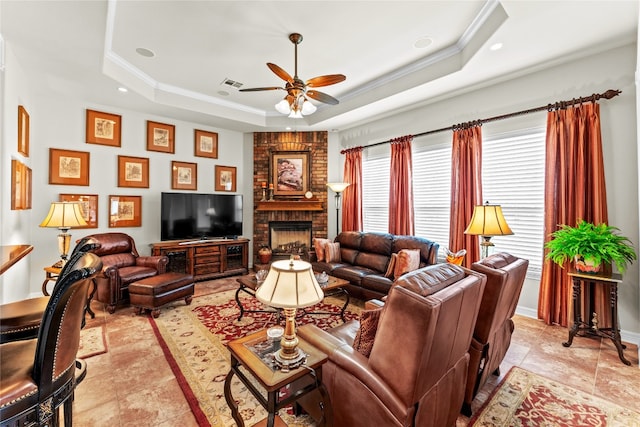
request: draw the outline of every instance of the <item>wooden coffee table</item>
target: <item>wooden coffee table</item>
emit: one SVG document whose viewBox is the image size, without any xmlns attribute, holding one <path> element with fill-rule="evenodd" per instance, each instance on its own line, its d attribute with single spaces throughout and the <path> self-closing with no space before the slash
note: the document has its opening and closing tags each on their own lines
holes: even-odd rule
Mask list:
<svg viewBox="0 0 640 427">
<path fill-rule="evenodd" d="M 342 294 L 346 297 L 343 305 L 339 314 L 343 322 L 346 322 L 344 314 L 350 301 L 350 296 L 345 286 L 351 283 L 347 280 L 328 275 L 329 279 L 326 285 L 321 285 L 325 298 L 328 296 L 334 296 Z M 335 315 L 335 313 L 327 311 L 307 311 L 304 309 L 298 309 L 298 316 L 309 315 Z"/>
<path fill-rule="evenodd" d="M 256 312 L 263 313 L 277 313 L 277 318 L 276 323 L 280 323 L 280 309 L 260 310 L 252 310 L 244 308 L 239 297 L 240 292 L 243 292 L 255 298 L 255 291 L 258 285 L 255 276 L 242 276 L 236 280 L 240 286 L 237 290 L 235 294 L 235 299 L 238 306 L 240 310 L 240 314 L 237 321 L 240 321 L 245 313 L 252 313 Z"/>
<path fill-rule="evenodd" d="M 257 287 L 257 281 L 255 276 L 243 276 L 235 280 L 240 284 L 235 294 L 235 299 L 240 311 L 238 322 L 243 317 L 244 313 L 250 313 L 254 312 L 265 313 L 277 313 L 278 317 L 276 323 L 279 323 L 281 310 L 280 309 L 258 310 L 253 310 L 247 309 L 243 306 L 239 297 L 241 291 L 255 298 L 255 291 Z M 346 322 L 344 314 L 350 301 L 350 296 L 345 287 L 350 283 L 350 281 L 330 276 L 326 286 L 321 286 L 325 296 L 345 295 L 345 301 L 341 309 L 339 314 L 343 322 Z M 337 314 L 329 311 L 308 311 L 304 309 L 298 309 L 297 313 L 297 317 L 308 315 L 335 315 Z"/>
</svg>

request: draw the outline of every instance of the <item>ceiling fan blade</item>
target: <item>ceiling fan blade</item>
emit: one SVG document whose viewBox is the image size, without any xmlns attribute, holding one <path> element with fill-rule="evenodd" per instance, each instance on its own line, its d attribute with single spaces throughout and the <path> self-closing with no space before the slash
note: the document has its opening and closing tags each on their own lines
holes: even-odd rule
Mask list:
<svg viewBox="0 0 640 427">
<path fill-rule="evenodd" d="M 239 92 L 248 92 L 259 91 L 278 90 L 285 90 L 285 89 L 281 87 L 277 87 L 273 86 L 275 87 L 265 87 L 251 88 L 239 89 Z"/>
<path fill-rule="evenodd" d="M 331 75 L 325 75 L 309 79 L 305 84 L 309 87 L 318 87 L 332 85 L 344 81 L 346 78 L 346 76 L 339 74 L 333 74 Z"/>
<path fill-rule="evenodd" d="M 282 79 L 289 83 L 293 83 L 293 78 L 285 71 L 282 68 L 275 64 L 271 63 L 267 63 L 267 65 L 271 70 L 273 72 Z"/>
<path fill-rule="evenodd" d="M 336 105 L 340 102 L 337 99 L 327 94 L 318 91 L 310 90 L 306 92 L 307 96 L 315 100 L 328 104 L 332 105 Z"/>
</svg>

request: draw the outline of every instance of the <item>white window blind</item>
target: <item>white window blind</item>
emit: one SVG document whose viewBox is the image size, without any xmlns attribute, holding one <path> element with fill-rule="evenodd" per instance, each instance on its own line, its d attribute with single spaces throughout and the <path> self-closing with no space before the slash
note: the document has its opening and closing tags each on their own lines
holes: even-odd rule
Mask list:
<svg viewBox="0 0 640 427">
<path fill-rule="evenodd" d="M 437 242 L 440 246 L 440 253 L 444 258 L 444 250 L 448 246 L 449 236 L 451 161 L 451 143 L 441 144 L 442 145 L 422 148 L 413 152 L 413 185 L 414 201 L 415 235 Z"/>
<path fill-rule="evenodd" d="M 538 279 L 541 273 L 543 254 L 544 198 L 545 129 L 535 129 L 524 132 L 498 137 L 484 136 L 483 141 L 483 164 L 482 168 L 483 198 L 493 204 L 501 205 L 505 219 L 514 233 L 513 235 L 492 237 L 491 241 L 496 245 L 495 251 L 504 251 L 529 260 L 528 278 Z"/>
<path fill-rule="evenodd" d="M 388 232 L 388 215 L 389 193 L 390 165 L 390 158 L 387 156 L 371 158 L 363 155 L 363 230 L 367 232 Z"/>
</svg>

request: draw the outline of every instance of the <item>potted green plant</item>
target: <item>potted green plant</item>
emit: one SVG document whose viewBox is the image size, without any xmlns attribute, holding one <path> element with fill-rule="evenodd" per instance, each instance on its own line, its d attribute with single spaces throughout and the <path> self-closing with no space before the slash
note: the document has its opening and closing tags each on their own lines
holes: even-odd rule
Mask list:
<svg viewBox="0 0 640 427">
<path fill-rule="evenodd" d="M 601 263 L 615 263 L 618 270 L 623 274 L 628 263 L 638 258 L 629 239 L 618 234 L 619 229 L 603 223 L 598 225 L 580 220 L 575 227 L 564 225 L 552 234 L 552 240 L 546 243 L 545 247 L 548 251 L 546 258 L 561 266 L 568 260 L 574 260 L 576 269 L 581 271 L 592 272 L 599 272 Z"/>
</svg>

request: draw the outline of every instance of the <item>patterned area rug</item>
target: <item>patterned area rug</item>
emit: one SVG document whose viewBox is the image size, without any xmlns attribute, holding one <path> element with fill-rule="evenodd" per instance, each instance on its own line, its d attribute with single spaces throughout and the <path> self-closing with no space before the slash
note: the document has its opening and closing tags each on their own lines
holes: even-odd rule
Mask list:
<svg viewBox="0 0 640 427">
<path fill-rule="evenodd" d="M 640 426 L 640 414 L 584 392 L 580 391 L 517 367 L 513 367 L 482 408 L 470 421 L 469 426 L 489 426 L 493 427 L 514 426 L 617 426 L 623 427 Z"/>
<path fill-rule="evenodd" d="M 105 336 L 105 326 L 103 325 L 102 325 L 81 330 L 80 345 L 77 355 L 78 358 L 84 359 L 101 354 L 107 353 L 107 348 Z"/>
<path fill-rule="evenodd" d="M 276 313 L 245 313 L 241 320 L 237 321 L 240 311 L 234 299 L 235 289 L 194 298 L 190 306 L 178 304 L 167 307 L 157 319 L 149 319 L 168 360 L 200 426 L 236 426 L 224 397 L 223 389 L 225 377 L 230 368 L 230 357 L 225 345 L 229 341 L 276 324 Z M 232 385 L 232 394 L 238 402 L 245 425 L 251 425 L 267 417 L 267 412 L 235 376 Z M 343 323 L 338 314 L 345 301 L 338 298 L 328 297 L 321 303 L 309 309 L 309 311 L 330 311 L 336 315 L 305 315 L 297 319 L 297 325 L 312 323 L 324 329 Z M 314 422 L 305 416 L 295 417 L 286 407 L 278 413 L 290 427 L 312 426 Z M 241 294 L 240 298 L 246 310 L 268 309 L 253 297 Z M 358 318 L 361 310 L 358 306 L 350 304 L 345 313 L 347 320 Z"/>
</svg>

